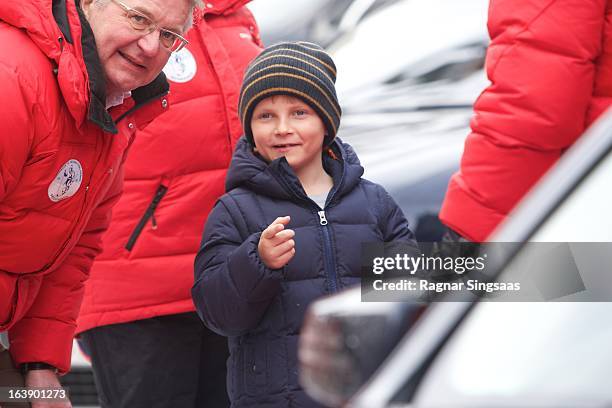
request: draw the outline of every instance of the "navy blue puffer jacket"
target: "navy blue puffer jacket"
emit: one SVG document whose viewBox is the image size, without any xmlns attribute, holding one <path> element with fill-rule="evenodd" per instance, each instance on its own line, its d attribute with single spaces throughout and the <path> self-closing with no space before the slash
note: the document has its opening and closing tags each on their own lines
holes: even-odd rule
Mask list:
<svg viewBox="0 0 612 408">
<path fill-rule="evenodd" d="M 334 180 L 334 186 L 328 197 L 323 214 L 318 206 L 307 197 L 297 178 L 284 157 L 267 164 L 254 154 L 244 137 L 238 143 L 226 180 L 227 192 L 216 204 L 207 221 L 201 248 L 195 260 L 195 283 L 192 293 L 198 312 L 207 326 L 218 333 L 229 337 L 230 357 L 228 364 L 228 390 L 233 407 L 315 407 L 320 406 L 306 396 L 298 382 L 297 346 L 299 333 L 307 306 L 320 296 L 334 292 L 360 281 L 361 242 L 414 241 L 406 220 L 400 209 L 382 187 L 361 178 L 364 171 L 351 147 L 337 140 L 332 144 L 337 160 L 325 154 L 324 167 Z M 295 231 L 295 257 L 281 270 L 270 270 L 259 259 L 257 248 L 261 232 L 278 216 L 291 216 L 288 227 Z"/>
</svg>

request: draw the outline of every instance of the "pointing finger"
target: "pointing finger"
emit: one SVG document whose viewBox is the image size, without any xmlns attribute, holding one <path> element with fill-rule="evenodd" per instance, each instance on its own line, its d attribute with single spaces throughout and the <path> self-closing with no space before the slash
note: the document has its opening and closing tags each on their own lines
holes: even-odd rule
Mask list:
<svg viewBox="0 0 612 408">
<path fill-rule="evenodd" d="M 274 223 L 268 226 L 262 233 L 262 237 L 266 239 L 271 239 L 275 237 L 275 235 L 284 229 L 284 224 Z"/>
<path fill-rule="evenodd" d="M 290 220 L 290 216 L 283 216 L 275 219 L 270 225 L 279 224 L 287 225 L 288 224 Z"/>
</svg>

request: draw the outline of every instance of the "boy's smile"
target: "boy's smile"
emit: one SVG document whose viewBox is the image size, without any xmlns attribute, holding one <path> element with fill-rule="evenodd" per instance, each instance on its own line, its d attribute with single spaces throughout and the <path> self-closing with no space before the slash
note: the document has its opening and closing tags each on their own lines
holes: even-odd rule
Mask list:
<svg viewBox="0 0 612 408">
<path fill-rule="evenodd" d="M 310 171 L 317 168 L 322 168 L 322 161 L 321 157 L 325 132 L 325 126 L 315 111 L 306 103 L 300 99 L 287 95 L 276 95 L 264 99 L 258 103 L 253 112 L 251 126 L 254 141 L 258 152 L 265 160 L 271 161 L 285 155 L 289 164 L 297 174 L 305 170 Z"/>
<path fill-rule="evenodd" d="M 300 146 L 300 144 L 298 143 L 287 143 L 283 144 L 277 144 L 273 145 L 274 149 L 278 152 L 283 154 L 289 152 L 291 148 L 298 146 Z"/>
</svg>

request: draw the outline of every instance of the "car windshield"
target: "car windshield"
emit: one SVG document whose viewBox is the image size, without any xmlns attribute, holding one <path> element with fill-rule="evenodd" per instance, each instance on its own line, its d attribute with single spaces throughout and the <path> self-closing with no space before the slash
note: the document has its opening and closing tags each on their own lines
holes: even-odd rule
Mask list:
<svg viewBox="0 0 612 408">
<path fill-rule="evenodd" d="M 612 303 L 563 302 L 509 303 L 480 303 L 467 318 L 438 357 L 422 384 L 416 397 L 417 405 L 456 405 L 468 406 L 487 405 L 494 401 L 498 405 L 520 405 L 520 401 L 528 401 L 533 406 L 572 406 L 609 405 L 612 401 L 612 389 L 608 386 L 612 373 L 612 353 L 608 350 L 612 340 Z M 608 212 L 612 205 L 612 191 L 609 187 L 609 176 L 612 172 L 612 153 L 607 155 L 545 222 L 530 240 L 542 242 L 591 242 L 591 244 L 578 244 L 575 248 L 584 248 L 582 253 L 572 248 L 574 260 L 586 287 L 592 294 L 610 297 L 609 266 L 612 262 L 612 251 L 600 250 L 592 251 L 593 246 L 609 245 L 612 240 L 612 220 Z M 527 257 L 524 250 L 505 269 L 500 281 Z M 563 300 L 579 300 L 584 293 L 574 293 Z M 603 281 L 608 283 L 596 287 L 596 283 Z"/>
<path fill-rule="evenodd" d="M 612 218 L 609 213 L 612 206 L 612 190 L 609 177 L 612 173 L 612 154 L 608 153 L 606 157 L 596 168 L 564 202 L 536 233 L 530 241 L 547 242 L 612 242 Z"/>
</svg>

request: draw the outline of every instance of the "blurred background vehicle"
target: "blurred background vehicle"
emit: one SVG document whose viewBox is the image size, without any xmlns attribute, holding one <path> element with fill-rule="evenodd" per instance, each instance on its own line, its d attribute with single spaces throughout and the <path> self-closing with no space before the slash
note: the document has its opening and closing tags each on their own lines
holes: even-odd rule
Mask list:
<svg viewBox="0 0 612 408">
<path fill-rule="evenodd" d="M 533 262 L 533 246 L 525 243 L 569 243 L 571 262 L 552 262 L 537 271 L 544 276 L 549 276 L 548 286 L 559 286 L 555 279 L 577 270 L 585 290 L 567 292 L 553 302 L 484 302 L 475 297 L 462 301 L 446 301 L 431 303 L 417 321 L 416 303 L 361 303 L 360 289 L 314 302 L 303 333 L 313 327 L 336 337 L 337 349 L 313 348 L 299 353 L 319 354 L 318 360 L 344 358 L 343 365 L 327 364 L 323 370 L 307 369 L 304 374 L 304 386 L 311 395 L 331 405 L 357 408 L 376 407 L 520 407 L 595 407 L 608 406 L 612 400 L 612 392 L 606 383 L 612 374 L 612 356 L 605 345 L 612 341 L 612 332 L 608 317 L 612 311 L 612 280 L 608 273 L 611 262 L 612 220 L 608 213 L 612 203 L 612 191 L 609 187 L 609 176 L 612 171 L 612 108 L 574 145 L 536 186 L 492 237 L 490 241 L 518 243 L 491 260 L 490 270 L 501 282 L 517 271 L 524 272 L 526 262 Z M 380 355 L 389 350 L 389 338 L 409 321 L 416 321 L 399 340 L 397 334 L 392 338 L 398 345 L 381 359 Z M 369 376 L 372 365 L 379 365 L 373 375 Z M 342 376 L 342 382 L 328 380 Z M 359 347 L 364 343 L 368 345 L 367 350 Z"/>
<path fill-rule="evenodd" d="M 488 38 L 486 27 L 488 0 L 400 0 L 385 3 L 368 14 L 351 30 L 343 33 L 328 47 L 338 68 L 337 89 L 343 113 L 339 136 L 354 147 L 366 169 L 365 177 L 383 185 L 404 211 L 419 241 L 439 241 L 444 230 L 437 217 L 450 177 L 458 168 L 465 138 L 469 131 L 473 102 L 488 84 L 483 67 Z"/>
<path fill-rule="evenodd" d="M 342 34 L 351 31 L 364 17 L 380 8 L 397 1 L 398 0 L 297 0 L 290 2 L 279 0 L 256 0 L 248 5 L 257 19 L 261 32 L 262 39 L 267 46 L 282 41 L 295 41 L 299 40 L 314 42 L 326 47 Z"/>
</svg>

